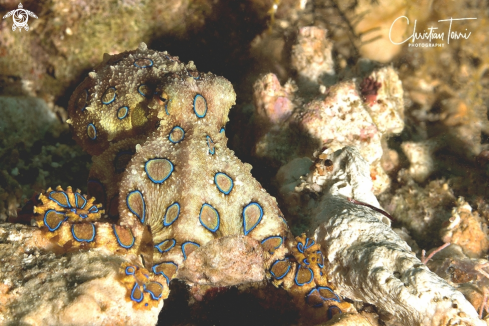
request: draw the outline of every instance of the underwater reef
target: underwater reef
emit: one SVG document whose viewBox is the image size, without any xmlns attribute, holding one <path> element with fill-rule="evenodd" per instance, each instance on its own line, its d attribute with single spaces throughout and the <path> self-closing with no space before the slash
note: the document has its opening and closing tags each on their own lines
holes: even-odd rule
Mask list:
<svg viewBox="0 0 489 326">
<path fill-rule="evenodd" d="M 489 174 L 488 65 L 489 5 L 476 1 L 407 1 L 265 0 L 239 1 L 66 0 L 22 2 L 23 8 L 36 14 L 28 19 L 29 28 L 13 29 L 14 16 L 0 21 L 0 325 L 486 325 L 489 320 L 489 211 L 488 196 Z M 448 18 L 472 17 L 477 19 L 453 22 L 452 30 L 471 32 L 468 38 L 452 39 L 441 47 L 417 48 L 410 42 L 394 45 L 389 38 L 404 39 L 412 34 L 415 19 L 417 33 L 434 26 L 445 32 Z M 2 16 L 21 8 L 18 1 L 0 0 Z M 393 24 L 394 19 L 403 16 L 410 20 Z"/>
</svg>

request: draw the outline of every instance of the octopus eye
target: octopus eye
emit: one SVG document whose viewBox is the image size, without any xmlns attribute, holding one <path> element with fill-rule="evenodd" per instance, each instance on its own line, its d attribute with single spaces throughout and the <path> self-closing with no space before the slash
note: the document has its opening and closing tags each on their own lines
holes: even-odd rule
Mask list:
<svg viewBox="0 0 489 326">
<path fill-rule="evenodd" d="M 162 91 L 160 95 L 159 93 L 159 99 L 164 103 L 166 103 L 169 99 L 169 97 L 167 93 L 163 91 L 163 93 Z"/>
</svg>

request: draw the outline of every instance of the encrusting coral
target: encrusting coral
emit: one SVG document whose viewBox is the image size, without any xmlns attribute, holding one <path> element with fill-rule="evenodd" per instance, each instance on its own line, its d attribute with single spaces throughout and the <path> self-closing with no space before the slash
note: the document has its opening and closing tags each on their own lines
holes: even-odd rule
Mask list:
<svg viewBox="0 0 489 326">
<path fill-rule="evenodd" d="M 75 140 L 94 157 L 88 186 L 89 197 L 69 188 L 49 189 L 39 197 L 41 203 L 35 207 L 35 219 L 45 235 L 67 252 L 92 248 L 104 248 L 127 260 L 120 266 L 119 281 L 127 288 L 127 297 L 135 309 L 152 309 L 168 296 L 170 280 L 177 278 L 192 286 L 229 286 L 271 279 L 272 283 L 289 291 L 299 307 L 310 310 L 309 320 L 322 320 L 338 312 L 353 312 L 355 308 L 335 294 L 333 285 L 328 282 L 320 246 L 304 235 L 293 238 L 276 202 L 250 174 L 251 165 L 241 163 L 226 146 L 225 126 L 230 108 L 235 102 L 235 94 L 228 80 L 209 73 L 198 72 L 192 61 L 185 65 L 167 53 L 148 50 L 143 42 L 137 50 L 104 57 L 103 63 L 96 67 L 74 92 L 68 109 Z"/>
</svg>

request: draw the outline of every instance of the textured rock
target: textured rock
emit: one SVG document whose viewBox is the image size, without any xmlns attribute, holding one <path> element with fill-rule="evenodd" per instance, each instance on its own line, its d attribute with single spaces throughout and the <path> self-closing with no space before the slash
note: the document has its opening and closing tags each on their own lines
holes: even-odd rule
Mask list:
<svg viewBox="0 0 489 326">
<path fill-rule="evenodd" d="M 411 251 L 409 247 L 388 225 L 381 221 L 387 217 L 369 207 L 354 204 L 344 199 L 345 191 L 352 194 L 353 198 L 373 206 L 378 206 L 378 200 L 369 198 L 368 193 L 370 188 L 366 188 L 364 182 L 368 185 L 363 160 L 357 151 L 352 149 L 344 149 L 342 154 L 336 153 L 332 159 L 337 170 L 332 173 L 323 189 L 324 193 L 315 218 L 320 225 L 315 232 L 315 239 L 322 244 L 329 268 L 329 275 L 341 286 L 342 293 L 353 299 L 367 302 L 377 306 L 384 321 L 389 325 L 452 325 L 457 322 L 464 325 L 485 325 L 483 321 L 479 320 L 474 307 L 456 290 L 442 279 L 430 272 L 426 266 L 421 263 Z"/>
<path fill-rule="evenodd" d="M 459 245 L 467 256 L 471 258 L 480 258 L 489 250 L 489 238 L 487 232 L 487 226 L 476 210 L 474 213 L 471 207 L 461 196 L 457 201 L 457 207 L 452 210 L 452 215 L 449 220 L 450 221 L 445 222 L 443 228 L 439 231 L 443 242 Z"/>
<path fill-rule="evenodd" d="M 132 310 L 132 303 L 126 299 L 126 289 L 119 281 L 119 269 L 124 260 L 121 256 L 113 256 L 110 252 L 103 249 L 76 252 L 70 255 L 57 255 L 61 250 L 48 241 L 39 229 L 15 224 L 0 224 L 0 285 L 0 324 L 5 325 L 151 325 L 156 324 L 159 312 L 163 304 L 161 300 L 159 306 L 147 311 Z"/>
<path fill-rule="evenodd" d="M 321 246 L 326 259 L 329 277 L 342 286 L 338 290 L 343 295 L 356 300 L 366 302 L 376 306 L 383 322 L 389 325 L 451 325 L 457 322 L 463 325 L 485 325 L 479 319 L 473 306 L 465 299 L 463 295 L 445 281 L 428 270 L 411 251 L 410 247 L 389 227 L 390 223 L 387 213 L 383 212 L 371 190 L 371 181 L 368 164 L 355 148 L 346 148 L 320 157 L 331 160 L 331 168 L 323 173 L 317 167 L 302 179 L 302 184 L 296 187 L 296 191 L 307 191 L 316 193 L 319 198 L 302 209 L 312 211 L 315 219 L 311 228 L 315 233 L 314 238 Z"/>
<path fill-rule="evenodd" d="M 382 167 L 381 160 L 385 148 L 387 149 L 386 138 L 402 131 L 404 127 L 404 108 L 402 84 L 395 70 L 391 67 L 378 67 L 367 60 L 360 60 L 357 65 L 347 76 L 346 81 L 335 84 L 334 71 L 331 65 L 330 42 L 325 38 L 326 30 L 311 27 L 301 29 L 292 56 L 292 62 L 298 71 L 298 89 L 293 88 L 290 80 L 283 88 L 275 75 L 269 74 L 257 80 L 254 86 L 254 99 L 255 111 L 259 121 L 266 121 L 265 127 L 261 124 L 254 127 L 259 138 L 255 147 L 254 156 L 280 162 L 282 166 L 294 158 L 307 155 L 319 146 L 329 147 L 332 151 L 348 146 L 355 146 L 369 163 L 375 195 L 385 191 L 390 185 L 390 179 Z M 329 81 L 324 81 L 324 76 L 329 76 Z M 356 80 L 361 75 L 361 81 Z"/>
<path fill-rule="evenodd" d="M 297 72 L 300 85 L 307 87 L 317 87 L 329 81 L 327 79 L 335 75 L 334 64 L 332 53 L 333 43 L 326 36 L 327 32 L 325 29 L 313 26 L 300 28 L 298 32 L 296 44 L 292 47 L 291 60 L 291 65 Z"/>
</svg>

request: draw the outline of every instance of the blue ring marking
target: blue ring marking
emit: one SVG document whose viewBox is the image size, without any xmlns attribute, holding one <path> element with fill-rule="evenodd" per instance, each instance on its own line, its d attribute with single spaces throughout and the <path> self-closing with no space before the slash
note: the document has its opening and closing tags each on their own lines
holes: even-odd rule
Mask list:
<svg viewBox="0 0 489 326">
<path fill-rule="evenodd" d="M 322 300 L 327 301 L 332 301 L 341 302 L 341 301 L 338 295 L 330 288 L 326 286 L 317 286 L 318 292 Z M 322 296 L 320 291 L 318 291 L 322 289 L 324 289 L 329 291 L 335 296 L 332 298 L 326 298 Z"/>
<path fill-rule="evenodd" d="M 57 210 L 51 209 L 47 211 L 46 212 L 44 215 L 44 220 L 43 218 L 44 225 L 46 225 L 48 227 L 49 231 L 53 232 L 57 230 L 63 222 L 67 220 L 69 218 L 63 213 L 55 211 Z M 56 226 L 57 227 L 51 228 L 47 222 L 46 218 L 48 213 L 52 212 L 53 211 L 57 213 L 55 214 L 60 214 L 64 216 L 65 218 L 59 222 Z"/>
<path fill-rule="evenodd" d="M 192 244 L 198 246 L 196 247 L 200 247 L 200 245 L 194 242 L 190 241 L 188 241 L 184 242 L 181 246 L 181 248 L 184 258 L 185 261 L 187 258 L 187 256 L 185 250 L 185 246 L 188 244 Z"/>
<path fill-rule="evenodd" d="M 74 230 L 74 228 L 76 224 L 73 224 L 71 228 L 71 232 L 75 240 L 79 242 L 85 242 L 89 243 L 93 241 L 95 237 L 95 233 L 96 233 L 95 227 L 93 223 L 89 223 L 92 227 L 93 232 L 92 233 L 92 237 L 89 239 L 80 239 L 76 237 Z"/>
<path fill-rule="evenodd" d="M 52 200 L 58 204 L 60 206 L 64 208 L 70 208 L 72 207 L 70 203 L 69 198 L 65 192 L 63 191 L 51 191 L 49 194 L 48 198 Z M 64 195 L 68 204 L 68 205 L 61 204 L 60 202 L 52 197 L 52 193 L 60 193 Z"/>
<path fill-rule="evenodd" d="M 297 280 L 298 273 L 299 271 L 302 267 L 299 265 L 297 268 L 296 273 L 294 279 L 295 284 L 298 286 L 303 286 L 303 285 L 311 283 L 313 279 L 313 273 L 311 269 L 307 267 L 306 269 L 310 272 L 310 277 L 309 281 L 303 283 L 299 283 Z"/>
<path fill-rule="evenodd" d="M 135 301 L 135 302 L 139 303 L 143 300 L 144 296 L 142 292 L 138 287 L 138 283 L 136 282 L 134 285 L 130 296 L 131 300 Z M 134 295 L 134 291 L 135 293 L 136 289 L 138 289 L 141 295 L 139 299 L 135 298 Z"/>
<path fill-rule="evenodd" d="M 113 232 L 119 245 L 124 248 L 127 249 L 128 249 L 132 248 L 135 242 L 135 238 L 132 234 L 132 231 L 130 231 L 132 236 L 133 236 L 133 239 L 131 244 L 129 245 L 124 245 L 120 240 L 114 225 L 113 223 L 112 226 Z M 126 269 L 127 271 L 127 268 Z"/>
<path fill-rule="evenodd" d="M 310 265 L 310 263 L 309 263 L 307 258 L 305 258 L 304 257 L 303 262 L 305 265 Z"/>
<path fill-rule="evenodd" d="M 176 266 L 176 272 L 178 269 L 178 265 L 173 262 L 162 262 L 162 263 L 155 265 L 152 268 L 153 273 L 157 275 L 163 275 L 165 278 L 167 282 L 167 285 L 169 285 L 170 281 L 171 281 L 168 276 L 161 271 L 162 272 L 157 272 L 156 269 L 159 266 L 163 264 L 172 264 Z"/>
<path fill-rule="evenodd" d="M 234 184 L 233 179 L 226 174 L 221 172 L 218 172 L 215 174 L 214 181 L 219 191 L 226 195 L 228 195 L 232 190 L 234 186 Z M 221 188 L 217 182 L 217 177 L 218 175 L 222 175 L 226 177 L 231 181 L 231 185 L 228 191 L 225 191 L 222 189 Z"/>
<path fill-rule="evenodd" d="M 215 153 L 215 146 L 211 151 L 211 148 L 210 143 L 214 144 L 214 143 L 211 138 L 211 137 L 207 135 L 206 137 L 207 143 L 209 150 L 209 154 L 214 155 Z"/>
<path fill-rule="evenodd" d="M 222 127 L 219 132 L 220 133 L 221 133 L 225 132 L 225 128 L 223 127 Z"/>
<path fill-rule="evenodd" d="M 161 298 L 163 291 L 163 286 L 158 282 L 152 282 L 158 284 L 160 287 L 161 285 L 161 290 L 162 290 L 159 296 L 155 296 L 153 292 L 150 290 L 146 288 L 146 285 L 143 285 L 143 290 L 146 292 L 148 292 L 153 300 L 159 300 L 157 299 Z M 148 305 L 146 302 L 146 306 Z"/>
<path fill-rule="evenodd" d="M 102 103 L 106 105 L 110 104 L 115 101 L 116 97 L 116 88 L 112 86 L 113 87 L 110 87 L 106 90 L 102 96 L 101 101 Z M 106 102 L 105 103 L 103 99 L 104 97 L 110 89 L 113 89 L 114 91 L 114 95 L 112 99 Z"/>
<path fill-rule="evenodd" d="M 148 177 L 152 182 L 157 184 L 161 184 L 169 178 L 174 170 L 174 166 L 172 162 L 171 161 L 167 159 L 163 159 L 170 163 L 171 170 L 170 171 L 166 177 L 161 180 L 157 180 L 153 179 L 147 169 L 147 164 L 152 161 L 155 160 L 161 160 L 161 158 L 155 158 L 148 160 L 145 164 L 144 169 Z"/>
<path fill-rule="evenodd" d="M 75 193 L 75 206 L 80 209 L 83 209 L 85 206 L 87 202 L 87 201 L 81 194 L 77 193 Z M 83 205 L 80 206 L 78 202 L 79 199 L 83 200 Z"/>
<path fill-rule="evenodd" d="M 121 120 L 127 117 L 127 116 L 129 112 L 129 108 L 126 106 L 122 106 L 118 109 L 116 114 L 118 119 Z M 125 111 L 122 117 L 121 115 L 120 117 L 119 113 L 123 108 Z"/>
<path fill-rule="evenodd" d="M 305 250 L 306 250 L 315 244 L 315 241 L 309 238 L 306 238 L 306 243 L 304 249 Z M 309 241 L 311 241 L 311 244 L 309 244 Z"/>
<path fill-rule="evenodd" d="M 139 68 L 149 68 L 153 67 L 154 63 L 152 62 L 154 61 L 148 58 L 139 58 L 134 61 L 133 65 Z M 140 60 L 148 60 L 150 61 L 150 65 L 146 65 L 140 66 L 138 63 L 137 65 L 137 61 L 139 61 Z"/>
<path fill-rule="evenodd" d="M 170 132 L 168 137 L 170 141 L 170 142 L 175 143 L 175 144 L 180 142 L 184 139 L 185 133 L 185 131 L 179 126 L 175 126 Z M 172 137 L 172 132 L 176 129 L 181 130 L 182 134 L 182 137 L 178 140 L 173 140 Z"/>
<path fill-rule="evenodd" d="M 308 294 L 306 294 L 305 298 L 306 304 L 309 304 L 309 298 L 314 292 L 318 292 L 319 297 L 322 299 L 322 298 L 319 293 L 317 288 L 314 288 L 310 290 Z M 321 302 L 312 306 L 312 307 L 317 308 L 321 307 L 325 304 L 322 302 Z"/>
<path fill-rule="evenodd" d="M 329 307 L 327 313 L 328 320 L 332 318 L 333 316 L 333 312 L 331 311 L 335 308 L 338 309 L 339 313 L 342 314 L 342 312 L 340 308 L 336 306 L 333 305 Z"/>
<path fill-rule="evenodd" d="M 291 268 L 290 262 L 288 265 L 288 267 L 287 269 L 283 274 L 283 275 L 277 277 L 273 272 L 272 270 L 274 265 L 278 263 L 278 262 L 289 261 L 287 258 L 283 258 L 285 259 L 275 261 L 271 266 L 270 269 L 270 273 L 276 280 L 280 280 L 284 278 L 289 272 Z"/>
<path fill-rule="evenodd" d="M 201 210 L 199 216 L 199 220 L 202 226 L 203 226 L 208 230 L 214 233 L 216 231 L 217 231 L 220 225 L 220 217 L 218 212 L 215 208 L 210 205 L 206 203 L 204 203 L 201 208 Z M 211 229 L 204 224 L 201 218 L 202 214 L 202 211 L 205 206 L 207 206 L 209 207 L 215 212 L 217 219 L 216 227 L 213 229 Z"/>
<path fill-rule="evenodd" d="M 175 246 L 176 242 L 176 240 L 174 239 L 167 239 L 165 240 L 164 240 L 158 244 L 157 243 L 154 247 L 161 253 L 162 253 L 166 252 L 170 250 Z M 172 243 L 170 247 L 164 250 L 162 250 L 161 251 L 160 246 L 169 241 L 172 241 Z"/>
<path fill-rule="evenodd" d="M 165 215 L 163 221 L 163 225 L 165 226 L 169 226 L 175 222 L 178 218 L 180 213 L 180 204 L 177 202 L 175 202 L 169 206 L 168 207 L 165 213 Z M 169 209 L 176 205 L 178 207 L 178 211 L 175 218 L 172 221 L 168 222 L 167 220 L 167 216 Z"/>
<path fill-rule="evenodd" d="M 206 100 L 202 95 L 198 94 L 194 97 L 193 106 L 193 108 L 194 112 L 198 118 L 204 118 L 206 116 L 207 110 L 207 104 Z M 197 102 L 198 97 L 202 97 L 203 101 L 204 99 L 205 107 L 205 112 L 201 115 L 200 115 L 197 113 L 195 105 L 196 105 L 196 100 Z"/>
<path fill-rule="evenodd" d="M 283 243 L 283 238 L 280 236 L 271 236 L 269 237 L 268 237 L 262 240 L 261 243 L 263 246 L 264 242 L 265 242 L 270 239 L 275 238 L 279 238 L 280 240 L 280 244 L 276 247 L 272 249 L 275 250 L 279 248 Z"/>
<path fill-rule="evenodd" d="M 249 234 L 261 221 L 263 216 L 263 211 L 262 206 L 255 202 L 252 202 L 245 206 L 242 213 L 243 219 L 243 226 L 244 234 L 245 236 Z M 245 212 L 248 207 L 252 205 L 257 205 L 260 211 L 260 216 L 256 223 L 253 225 L 248 229 L 246 229 L 246 219 Z"/>
<path fill-rule="evenodd" d="M 98 209 L 94 204 L 91 208 L 90 206 L 89 213 L 96 213 L 100 211 Z"/>
<path fill-rule="evenodd" d="M 297 245 L 297 248 L 299 252 L 303 253 L 303 245 L 300 241 Z"/>
<path fill-rule="evenodd" d="M 85 101 L 84 105 L 81 109 L 81 112 L 84 112 L 86 110 L 88 99 L 89 94 L 87 89 L 84 89 L 85 93 Z M 78 99 L 79 101 L 79 98 Z"/>
<path fill-rule="evenodd" d="M 88 137 L 92 140 L 96 140 L 97 136 L 97 130 L 93 123 L 89 123 L 87 126 L 87 133 Z M 93 138 L 91 135 L 90 137 L 89 128 L 93 128 L 93 135 L 94 133 Z"/>
<path fill-rule="evenodd" d="M 134 275 L 136 270 L 133 266 L 129 266 L 127 267 L 126 267 L 125 271 L 126 275 Z"/>
<path fill-rule="evenodd" d="M 135 190 L 131 192 L 126 196 L 126 205 L 131 212 L 138 217 L 141 223 L 144 223 L 145 219 L 145 210 L 146 210 L 144 198 L 142 194 L 139 190 Z M 143 210 L 142 217 L 137 214 L 130 206 L 128 202 L 129 198 L 130 195 L 134 193 L 138 193 L 141 197 L 141 198 L 143 205 Z"/>
<path fill-rule="evenodd" d="M 146 98 L 150 98 L 151 96 L 151 94 L 149 95 L 144 94 L 141 90 L 141 87 L 146 86 L 149 88 L 147 84 L 141 84 L 137 87 L 139 88 L 137 89 L 139 94 Z"/>
<path fill-rule="evenodd" d="M 86 214 L 79 214 L 79 216 L 83 219 L 87 218 L 89 216 Z"/>
</svg>

